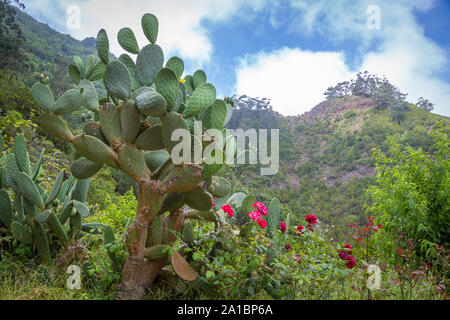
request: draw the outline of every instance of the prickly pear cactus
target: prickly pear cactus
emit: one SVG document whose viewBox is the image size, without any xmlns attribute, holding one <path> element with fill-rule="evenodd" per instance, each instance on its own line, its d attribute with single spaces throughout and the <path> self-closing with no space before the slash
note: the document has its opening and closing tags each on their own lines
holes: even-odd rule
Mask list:
<svg viewBox="0 0 450 320">
<path fill-rule="evenodd" d="M 134 32 L 128 28 L 121 29 L 117 37 L 119 44 L 137 59 L 133 59 L 127 54 L 121 55 L 118 60 L 110 60 L 108 35 L 104 29 L 100 30 L 97 37 L 97 49 L 100 60 L 96 63 L 90 57 L 84 62 L 76 56 L 68 71 L 77 88 L 69 90 L 56 100 L 47 85 L 38 83 L 33 86 L 32 95 L 43 112 L 39 118 L 40 125 L 48 134 L 72 144 L 80 158 L 73 162 L 71 169 L 73 176 L 79 179 L 87 179 L 95 174 L 105 165 L 122 171 L 135 181 L 138 204 L 136 219 L 129 228 L 125 240 L 129 256 L 123 268 L 119 298 L 135 298 L 141 296 L 144 288 L 151 284 L 162 267 L 170 263 L 175 273 L 186 281 L 196 280 L 196 274 L 183 257 L 183 250 L 177 251 L 177 240 L 192 243 L 195 239 L 192 226 L 186 219 L 203 219 L 209 221 L 217 221 L 217 211 L 228 198 L 231 191 L 230 183 L 222 177 L 230 167 L 224 161 L 226 156 L 233 158 L 236 152 L 235 138 L 227 137 L 220 146 L 209 134 L 208 130 L 215 129 L 221 130 L 232 115 L 232 102 L 231 98 L 217 99 L 215 86 L 207 82 L 205 71 L 199 70 L 181 79 L 185 65 L 179 57 L 171 57 L 164 65 L 165 57 L 162 49 L 156 42 L 158 31 L 158 20 L 153 14 L 145 14 L 142 18 L 142 29 L 150 43 L 139 49 Z M 176 129 L 184 129 L 191 145 L 201 150 L 201 155 L 192 162 L 172 160 L 171 153 L 177 150 L 178 141 L 171 141 Z M 61 116 L 81 108 L 86 108 L 96 113 L 95 121 L 88 121 L 80 135 L 75 135 Z M 107 91 L 107 97 L 101 99 L 101 106 L 95 92 L 93 82 L 102 79 Z M 216 148 L 206 158 L 214 161 L 202 162 L 202 153 L 212 146 Z M 202 121 L 203 130 L 196 136 L 195 121 Z M 183 158 L 195 152 L 183 150 Z M 217 199 L 213 209 L 213 198 Z"/>
<path fill-rule="evenodd" d="M 77 180 L 72 176 L 64 181 L 64 172 L 60 171 L 55 180 L 52 187 L 47 193 L 41 185 L 39 175 L 45 149 L 42 151 L 38 161 L 34 165 L 30 162 L 25 139 L 23 135 L 18 135 L 15 139 L 10 151 L 4 154 L 0 159 L 0 174 L 1 178 L 0 201 L 0 224 L 4 227 L 2 231 L 13 237 L 24 245 L 36 248 L 41 259 L 46 263 L 51 257 L 50 246 L 52 239 L 56 238 L 59 243 L 67 250 L 73 242 L 79 238 L 82 225 L 82 218 L 91 214 L 90 209 L 85 202 L 89 186 L 89 180 Z M 9 190 L 14 194 L 14 201 L 11 200 Z M 69 221 L 69 227 L 63 226 Z"/>
</svg>

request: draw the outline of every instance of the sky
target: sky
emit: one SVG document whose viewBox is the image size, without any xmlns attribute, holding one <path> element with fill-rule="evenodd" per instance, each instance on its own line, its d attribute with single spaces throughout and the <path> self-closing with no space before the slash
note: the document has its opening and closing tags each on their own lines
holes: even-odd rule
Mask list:
<svg viewBox="0 0 450 320">
<path fill-rule="evenodd" d="M 421 95 L 436 104 L 434 113 L 450 116 L 450 0 L 308 0 L 160 0 L 21 0 L 26 6 L 25 12 L 63 33 L 67 33 L 80 40 L 86 37 L 94 37 L 101 28 L 106 29 L 110 39 L 110 49 L 117 56 L 125 52 L 119 45 L 116 39 L 117 32 L 124 27 L 132 28 L 141 47 L 148 43 L 140 27 L 141 16 L 149 11 L 159 18 L 159 33 L 157 43 L 163 48 L 166 60 L 175 55 L 185 60 L 185 74 L 191 74 L 198 69 L 202 69 L 208 74 L 208 81 L 216 86 L 219 97 L 245 94 L 252 97 L 269 98 L 274 109 L 284 115 L 299 115 L 310 110 L 324 99 L 323 93 L 328 87 L 355 77 L 356 73 L 366 70 L 381 77 L 385 76 L 403 92 L 408 94 L 407 101 L 415 103 Z"/>
</svg>

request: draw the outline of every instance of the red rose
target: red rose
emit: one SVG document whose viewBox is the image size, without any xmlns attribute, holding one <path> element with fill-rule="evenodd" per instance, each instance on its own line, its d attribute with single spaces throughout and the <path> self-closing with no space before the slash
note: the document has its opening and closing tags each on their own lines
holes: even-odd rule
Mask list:
<svg viewBox="0 0 450 320">
<path fill-rule="evenodd" d="M 307 215 L 305 219 L 305 221 L 309 223 L 309 224 L 313 224 L 317 223 L 318 220 L 316 216 L 312 215 Z"/>
</svg>

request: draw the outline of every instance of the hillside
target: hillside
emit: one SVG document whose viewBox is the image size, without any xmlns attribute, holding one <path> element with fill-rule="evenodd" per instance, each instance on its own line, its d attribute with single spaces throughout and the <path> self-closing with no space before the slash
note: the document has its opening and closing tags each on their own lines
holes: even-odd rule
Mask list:
<svg viewBox="0 0 450 320">
<path fill-rule="evenodd" d="M 431 138 L 428 134 L 436 121 L 442 121 L 450 132 L 450 118 L 433 114 L 410 103 L 403 122 L 398 123 L 393 121 L 387 110 L 376 110 L 373 99 L 355 96 L 325 100 L 303 115 L 285 117 L 273 111 L 266 101 L 253 100 L 249 109 L 248 97 L 236 98 L 236 109 L 230 122 L 232 128 L 280 128 L 280 170 L 276 176 L 260 176 L 258 167 L 236 169 L 236 175 L 244 186 L 262 198 L 278 197 L 284 206 L 284 213 L 290 212 L 297 217 L 297 222 L 302 224 L 301 217 L 307 214 L 316 214 L 328 229 L 330 237 L 341 240 L 348 232 L 347 223 L 364 220 L 365 189 L 373 183 L 374 162 L 371 157 L 373 148 L 385 148 L 384 142 L 391 135 L 400 137 L 403 144 L 427 150 L 431 144 Z"/>
</svg>

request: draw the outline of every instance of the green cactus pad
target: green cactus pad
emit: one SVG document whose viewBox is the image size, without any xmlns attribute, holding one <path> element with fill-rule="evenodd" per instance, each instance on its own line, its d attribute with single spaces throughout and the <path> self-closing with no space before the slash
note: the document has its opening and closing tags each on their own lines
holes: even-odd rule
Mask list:
<svg viewBox="0 0 450 320">
<path fill-rule="evenodd" d="M 51 210 L 49 209 L 46 210 L 41 212 L 35 216 L 34 215 L 34 220 L 39 223 L 45 223 L 48 218 L 51 212 Z"/>
<path fill-rule="evenodd" d="M 190 97 L 189 101 L 187 103 L 187 107 L 183 113 L 183 117 L 188 118 L 193 117 L 200 113 L 206 109 L 213 104 L 216 99 L 216 90 L 213 84 L 205 83 L 198 86 Z"/>
<path fill-rule="evenodd" d="M 134 62 L 130 56 L 126 54 L 122 54 L 119 58 L 119 59 L 127 68 L 130 74 L 132 83 L 131 85 L 132 91 L 134 91 L 140 87 L 140 85 L 137 76 L 136 66 Z"/>
<path fill-rule="evenodd" d="M 165 98 L 167 102 L 167 107 L 168 111 L 172 111 L 177 99 L 179 90 L 179 84 L 178 77 L 172 69 L 168 68 L 162 68 L 157 74 L 155 81 L 156 88 L 157 92 L 161 94 Z"/>
<path fill-rule="evenodd" d="M 238 193 L 234 193 L 228 200 L 227 203 L 237 209 L 240 209 L 243 201 L 245 199 L 246 195 L 245 193 L 239 192 Z"/>
<path fill-rule="evenodd" d="M 184 64 L 183 60 L 176 56 L 172 57 L 166 62 L 166 67 L 172 69 L 175 73 L 177 77 L 177 79 L 180 79 L 183 73 L 184 69 Z"/>
<path fill-rule="evenodd" d="M 230 182 L 226 179 L 221 177 L 220 177 L 215 176 L 211 177 L 210 183 L 207 184 L 207 188 L 208 192 L 209 192 L 215 196 L 221 197 L 225 196 L 229 194 L 231 190 L 231 186 Z"/>
<path fill-rule="evenodd" d="M 46 111 L 50 111 L 53 109 L 55 102 L 54 96 L 49 86 L 42 84 L 38 82 L 33 85 L 31 89 L 31 93 L 33 98 L 40 107 Z"/>
<path fill-rule="evenodd" d="M 135 54 L 139 54 L 140 50 L 135 36 L 133 32 L 130 28 L 126 27 L 127 28 L 122 28 L 118 33 L 117 38 L 119 43 L 123 49 L 131 53 Z"/>
<path fill-rule="evenodd" d="M 4 178 L 4 184 L 11 187 L 16 192 L 20 191 L 19 182 L 19 175 L 20 171 L 17 165 L 16 158 L 14 154 L 15 153 L 8 153 L 6 157 L 6 170 L 4 171 L 4 175 L 3 180 Z"/>
<path fill-rule="evenodd" d="M 211 112 L 208 124 L 209 128 L 215 128 L 221 130 L 224 125 L 225 119 L 226 121 L 227 111 L 227 107 L 224 101 L 222 100 L 216 99 L 211 108 Z"/>
<path fill-rule="evenodd" d="M 241 207 L 241 211 L 246 217 L 247 215 L 247 213 L 252 212 L 256 209 L 253 206 L 253 205 L 256 201 L 256 197 L 253 195 L 247 195 L 242 201 Z"/>
<path fill-rule="evenodd" d="M 107 66 L 107 64 L 106 64 L 101 61 L 99 61 L 94 67 L 91 73 L 88 78 L 91 81 L 95 81 L 103 79 L 106 72 Z"/>
<path fill-rule="evenodd" d="M 139 132 L 140 126 L 140 112 L 133 100 L 128 100 L 121 104 L 120 110 L 120 114 L 122 133 L 122 137 L 125 142 L 130 144 L 134 142 Z"/>
<path fill-rule="evenodd" d="M 107 164 L 114 167 L 116 166 L 116 154 L 113 149 L 112 149 L 99 139 L 92 136 L 86 135 L 77 135 L 73 140 L 73 144 L 76 150 L 79 154 L 92 161 L 98 164 Z"/>
<path fill-rule="evenodd" d="M 32 219 L 30 221 L 35 245 L 41 258 L 44 262 L 46 262 L 50 260 L 50 252 L 48 239 L 44 229 L 43 229 L 42 225 Z"/>
<path fill-rule="evenodd" d="M 214 175 L 224 166 L 224 159 L 225 161 L 224 155 L 225 155 L 223 150 L 219 149 L 215 150 L 214 149 L 211 153 L 213 154 L 207 154 L 205 161 L 202 165 L 203 167 L 203 178 L 206 179 L 213 176 Z M 218 163 L 215 162 L 215 156 L 216 152 L 221 154 L 219 156 L 222 160 Z M 209 162 L 211 163 L 206 163 Z"/>
<path fill-rule="evenodd" d="M 168 257 L 170 246 L 166 245 L 155 245 L 153 246 L 145 249 L 145 253 L 144 256 L 148 259 L 153 261 L 158 260 L 164 259 L 164 258 Z"/>
<path fill-rule="evenodd" d="M 167 102 L 163 96 L 159 94 L 156 90 L 150 87 L 143 87 L 139 89 L 134 93 L 134 99 L 138 108 L 142 114 L 153 117 L 158 117 L 162 115 L 166 111 L 167 107 Z"/>
<path fill-rule="evenodd" d="M 84 64 L 82 60 L 79 56 L 74 56 L 74 63 L 79 72 L 80 75 L 83 80 L 85 76 L 85 73 L 86 69 Z"/>
<path fill-rule="evenodd" d="M 73 162 L 71 166 L 71 172 L 75 178 L 80 179 L 86 179 L 91 177 L 97 173 L 102 167 L 104 165 L 98 164 L 82 157 L 80 157 L 80 158 Z"/>
<path fill-rule="evenodd" d="M 57 115 L 61 115 L 65 114 L 70 113 L 78 109 L 82 106 L 82 97 L 80 91 L 77 89 L 71 89 L 67 91 L 56 101 L 52 111 Z"/>
<path fill-rule="evenodd" d="M 131 145 L 124 144 L 119 152 L 117 157 L 119 165 L 122 171 L 134 180 L 138 181 L 149 179 L 150 174 L 147 166 L 145 160 L 143 153 L 141 151 L 137 150 L 135 146 Z"/>
<path fill-rule="evenodd" d="M 54 200 L 55 200 L 59 192 L 63 182 L 64 176 L 64 172 L 61 170 L 58 174 L 56 178 L 51 190 L 47 198 L 46 197 L 45 205 L 51 204 L 50 203 Z"/>
<path fill-rule="evenodd" d="M 27 146 L 25 138 L 23 134 L 18 134 L 20 135 L 17 135 L 14 141 L 14 152 L 18 169 L 22 172 L 26 173 L 27 175 L 31 175 L 31 170 L 29 157 L 27 149 Z"/>
<path fill-rule="evenodd" d="M 138 149 L 145 150 L 149 150 L 151 151 L 163 149 L 164 145 L 162 137 L 162 125 L 158 124 L 152 126 L 148 128 L 144 131 L 136 138 L 135 145 Z"/>
<path fill-rule="evenodd" d="M 194 243 L 195 238 L 194 237 L 193 226 L 191 221 L 185 221 L 183 226 L 182 235 L 182 241 L 183 241 L 190 244 Z"/>
<path fill-rule="evenodd" d="M 96 42 L 96 46 L 98 55 L 103 63 L 107 65 L 109 62 L 109 42 L 107 34 L 105 30 L 101 29 L 98 33 L 97 35 Z"/>
<path fill-rule="evenodd" d="M 90 55 L 86 58 L 85 69 L 85 79 L 89 79 L 89 78 L 91 75 L 95 65 L 95 59 L 94 55 Z"/>
<path fill-rule="evenodd" d="M 83 131 L 85 133 L 88 135 L 94 136 L 95 137 L 106 143 L 109 143 L 103 134 L 100 124 L 95 122 L 89 122 L 84 126 Z"/>
<path fill-rule="evenodd" d="M 97 112 L 99 108 L 98 97 L 96 90 L 92 82 L 88 80 L 84 80 L 80 82 L 80 88 L 82 100 L 82 105 L 86 108 L 94 112 Z"/>
<path fill-rule="evenodd" d="M 195 89 L 201 85 L 201 84 L 206 83 L 207 79 L 207 77 L 204 71 L 202 70 L 198 70 L 194 72 L 193 77 L 193 85 Z"/>
<path fill-rule="evenodd" d="M 70 64 L 68 68 L 68 72 L 69 76 L 72 81 L 73 82 L 78 85 L 80 82 L 82 78 L 82 77 L 78 69 L 75 64 Z"/>
<path fill-rule="evenodd" d="M 182 194 L 178 193 L 169 193 L 164 196 L 163 203 L 160 210 L 159 209 L 159 214 L 162 214 L 166 212 L 172 212 L 180 208 L 184 203 Z"/>
<path fill-rule="evenodd" d="M 37 187 L 30 177 L 26 174 L 22 172 L 20 172 L 18 178 L 18 182 L 20 190 L 24 197 L 34 205 L 40 208 L 42 208 L 44 205 L 40 192 L 39 192 Z"/>
<path fill-rule="evenodd" d="M 122 143 L 122 139 L 121 118 L 120 112 L 114 104 L 110 103 L 106 103 L 99 107 L 99 120 L 102 131 L 108 142 L 115 148 Z"/>
<path fill-rule="evenodd" d="M 10 227 L 11 233 L 15 239 L 16 239 L 22 243 L 22 244 L 27 245 L 29 246 L 33 244 L 33 234 L 26 228 L 20 223 L 16 221 L 12 221 Z"/>
<path fill-rule="evenodd" d="M 166 114 L 162 119 L 162 136 L 164 144 L 170 154 L 173 148 L 173 147 L 179 143 L 179 141 L 171 141 L 172 134 L 175 130 L 179 129 L 190 130 L 186 122 L 181 115 L 173 111 Z"/>
<path fill-rule="evenodd" d="M 166 187 L 167 192 L 186 192 L 195 189 L 202 180 L 201 171 L 194 166 L 188 165 L 183 166 L 177 166 L 172 170 L 168 172 L 161 181 L 161 185 Z"/>
<path fill-rule="evenodd" d="M 10 198 L 8 194 L 5 190 L 1 189 L 0 190 L 0 222 L 5 226 L 8 228 L 13 220 L 14 215 Z"/>
<path fill-rule="evenodd" d="M 175 250 L 174 250 L 172 254 L 171 260 L 172 266 L 176 274 L 182 279 L 189 282 L 195 281 L 197 277 L 196 273 L 184 258 Z"/>
<path fill-rule="evenodd" d="M 270 203 L 268 207 L 267 216 L 268 229 L 271 234 L 273 235 L 280 225 L 280 203 L 278 199 L 277 198 L 273 198 Z"/>
<path fill-rule="evenodd" d="M 153 172 L 160 167 L 168 160 L 170 159 L 170 154 L 165 150 L 156 150 L 158 151 L 153 151 L 145 152 L 144 155 L 146 163 L 151 172 Z"/>
<path fill-rule="evenodd" d="M 104 79 L 105 86 L 109 93 L 113 96 L 120 99 L 125 100 L 130 98 L 131 92 L 131 77 L 129 72 L 126 66 L 119 60 L 115 60 L 108 64 L 105 74 Z"/>
<path fill-rule="evenodd" d="M 197 210 L 202 211 L 208 211 L 213 208 L 212 207 L 212 196 L 208 192 L 204 192 L 202 188 L 197 188 L 190 191 L 186 192 L 183 193 L 184 202 L 190 207 Z"/>
<path fill-rule="evenodd" d="M 82 202 L 75 200 L 73 201 L 73 205 L 76 210 L 83 218 L 87 217 L 91 214 L 90 211 L 89 207 Z"/>
<path fill-rule="evenodd" d="M 164 56 L 162 48 L 155 44 L 151 44 L 144 47 L 141 51 L 137 58 L 136 63 L 136 68 L 139 80 L 142 86 L 150 86 L 155 80 L 156 76 L 158 72 L 162 67 L 164 62 Z"/>
<path fill-rule="evenodd" d="M 205 211 L 192 210 L 190 211 L 189 211 L 186 217 L 187 218 L 193 218 L 195 219 L 202 218 L 208 221 L 213 222 L 217 222 L 217 218 L 213 210 Z"/>
<path fill-rule="evenodd" d="M 184 77 L 185 82 L 184 85 L 186 92 L 190 95 L 192 95 L 195 89 L 193 82 L 193 77 L 190 75 L 188 75 Z"/>
<path fill-rule="evenodd" d="M 59 220 L 56 216 L 53 211 L 51 211 L 47 220 L 47 224 L 56 237 L 66 245 L 68 245 L 70 241 L 66 233 Z"/>
<path fill-rule="evenodd" d="M 158 23 L 158 19 L 153 14 L 147 13 L 145 14 L 144 14 L 141 20 L 141 25 L 144 33 L 147 38 L 151 43 L 155 43 L 157 39 L 159 25 Z"/>
</svg>

